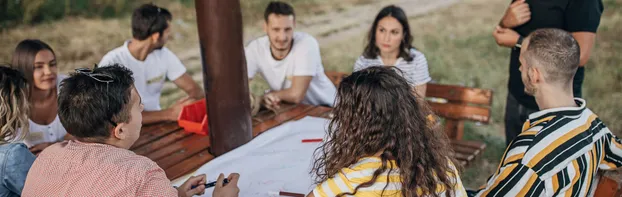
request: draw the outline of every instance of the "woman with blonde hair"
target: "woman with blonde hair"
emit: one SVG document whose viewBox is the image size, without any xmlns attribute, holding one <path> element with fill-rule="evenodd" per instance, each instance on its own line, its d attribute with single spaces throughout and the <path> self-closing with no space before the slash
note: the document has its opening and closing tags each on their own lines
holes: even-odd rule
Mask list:
<svg viewBox="0 0 622 197">
<path fill-rule="evenodd" d="M 28 132 L 28 109 L 27 97 L 28 87 L 27 82 L 23 75 L 18 71 L 5 66 L 0 66 L 0 181 L 0 196 L 20 196 L 23 188 L 27 173 L 35 159 L 35 157 L 23 143 L 14 143 L 23 139 Z"/>
</svg>

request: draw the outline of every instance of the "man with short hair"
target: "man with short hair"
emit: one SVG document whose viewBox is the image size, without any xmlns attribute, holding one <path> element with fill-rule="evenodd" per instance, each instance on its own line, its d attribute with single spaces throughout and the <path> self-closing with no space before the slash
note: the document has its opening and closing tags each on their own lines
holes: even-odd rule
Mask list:
<svg viewBox="0 0 622 197">
<path fill-rule="evenodd" d="M 520 134 L 522 123 L 525 122 L 529 114 L 538 111 L 538 107 L 533 96 L 527 94 L 523 91 L 524 85 L 521 80 L 519 57 L 520 55 L 520 48 L 523 37 L 540 28 L 553 28 L 562 29 L 571 33 L 580 46 L 580 60 L 579 67 L 573 79 L 573 91 L 574 97 L 582 97 L 581 87 L 584 79 L 584 67 L 587 63 L 590 57 L 603 9 L 603 5 L 602 0 L 549 0 L 545 1 L 537 0 L 513 0 L 496 28 L 492 33 L 498 45 L 505 47 L 512 48 L 510 59 L 509 73 L 508 92 L 505 113 L 505 123 L 506 145 L 509 145 L 512 140 Z"/>
<path fill-rule="evenodd" d="M 134 82 L 131 71 L 119 65 L 111 65 L 91 71 L 87 69 L 80 69 L 62 82 L 58 100 L 59 108 L 59 118 L 68 131 L 76 140 L 62 142 L 50 146 L 40 153 L 31 167 L 24 186 L 22 196 L 191 196 L 203 193 L 205 189 L 206 175 L 193 176 L 178 188 L 174 188 L 163 170 L 153 161 L 128 150 L 140 136 L 143 106 L 141 97 L 134 86 Z M 227 185 L 223 186 L 224 177 L 221 173 L 213 196 L 237 196 L 237 183 L 239 175 L 231 174 Z"/>
<path fill-rule="evenodd" d="M 272 108 L 278 108 L 279 103 L 283 101 L 291 103 L 302 103 L 316 105 L 333 106 L 334 101 L 336 94 L 336 88 L 325 74 L 320 55 L 320 51 L 318 43 L 315 38 L 308 34 L 294 31 L 295 25 L 295 16 L 293 8 L 286 3 L 276 1 L 270 3 L 266 9 L 264 15 L 264 30 L 267 35 L 251 41 L 245 49 L 248 71 L 248 76 L 251 80 L 257 72 L 261 73 L 268 83 L 272 91 L 264 95 L 263 103 Z"/>
<path fill-rule="evenodd" d="M 541 111 L 530 114 L 528 120 L 524 123 L 522 133 L 516 137 L 508 147 L 496 172 L 490 178 L 481 190 L 477 192 L 476 196 L 592 196 L 598 171 L 616 169 L 622 166 L 622 143 L 587 106 L 585 100 L 573 97 L 573 78 L 580 62 L 580 51 L 578 43 L 569 33 L 559 29 L 539 29 L 530 34 L 524 41 L 519 59 L 521 64 L 520 70 L 526 93 L 534 96 Z"/>
<path fill-rule="evenodd" d="M 127 41 L 121 46 L 107 53 L 98 64 L 103 66 L 116 63 L 123 65 L 129 69 L 134 73 L 135 83 L 134 85 L 143 100 L 145 108 L 143 123 L 146 124 L 164 121 L 176 121 L 183 106 L 195 100 L 202 99 L 204 95 L 203 91 L 199 85 L 194 81 L 190 75 L 186 73 L 186 69 L 183 64 L 165 45 L 171 33 L 171 24 L 172 16 L 169 11 L 151 4 L 145 4 L 135 10 L 132 16 L 132 32 L 133 38 Z M 168 109 L 162 110 L 160 104 L 160 97 L 164 83 L 167 79 L 174 82 L 177 86 L 189 95 L 189 97 L 180 99 Z"/>
</svg>

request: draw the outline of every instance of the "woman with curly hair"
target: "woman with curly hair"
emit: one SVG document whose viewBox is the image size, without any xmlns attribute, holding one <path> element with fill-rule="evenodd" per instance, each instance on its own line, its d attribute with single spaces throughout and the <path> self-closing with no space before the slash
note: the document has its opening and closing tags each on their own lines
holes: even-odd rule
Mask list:
<svg viewBox="0 0 622 197">
<path fill-rule="evenodd" d="M 20 196 L 22 192 L 27 174 L 35 159 L 35 157 L 23 143 L 19 143 L 28 133 L 28 111 L 29 109 L 27 100 L 28 90 L 28 86 L 26 78 L 18 71 L 10 68 L 4 65 L 0 65 L 0 181 L 0 196 Z"/>
<path fill-rule="evenodd" d="M 343 80 L 338 89 L 334 117 L 330 123 L 326 142 L 316 150 L 317 159 L 314 164 L 312 172 L 316 175 L 317 186 L 308 196 L 312 197 L 337 196 L 435 196 L 466 196 L 466 192 L 450 156 L 451 152 L 445 132 L 435 130 L 425 117 L 430 113 L 412 91 L 410 84 L 391 67 L 370 67 L 354 73 Z"/>
</svg>

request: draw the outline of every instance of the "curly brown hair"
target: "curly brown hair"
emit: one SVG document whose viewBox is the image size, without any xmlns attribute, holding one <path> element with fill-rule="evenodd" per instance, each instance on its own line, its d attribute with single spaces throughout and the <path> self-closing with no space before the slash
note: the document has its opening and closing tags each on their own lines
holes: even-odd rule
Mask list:
<svg viewBox="0 0 622 197">
<path fill-rule="evenodd" d="M 447 196 L 454 196 L 453 190 L 456 180 L 452 177 L 457 177 L 450 163 L 451 159 L 451 153 L 445 133 L 434 128 L 427 120 L 427 116 L 431 113 L 427 105 L 421 104 L 419 99 L 411 92 L 411 85 L 391 67 L 378 66 L 369 68 L 353 73 L 341 82 L 338 89 L 336 105 L 333 111 L 334 116 L 329 125 L 327 132 L 327 141 L 316 150 L 315 154 L 318 159 L 314 162 L 312 171 L 315 175 L 317 185 L 336 175 L 342 169 L 355 164 L 360 158 L 375 155 L 381 152 L 382 167 L 374 171 L 372 179 L 356 187 L 352 193 L 341 193 L 336 196 L 355 195 L 359 189 L 371 186 L 375 183 L 379 175 L 391 168 L 389 160 L 395 160 L 401 176 L 401 191 L 403 196 L 438 196 L 437 191 L 445 189 Z"/>
</svg>

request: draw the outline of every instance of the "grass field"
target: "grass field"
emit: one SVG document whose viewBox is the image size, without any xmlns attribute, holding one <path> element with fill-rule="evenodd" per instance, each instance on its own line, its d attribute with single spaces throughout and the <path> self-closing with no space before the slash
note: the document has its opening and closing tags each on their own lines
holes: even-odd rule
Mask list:
<svg viewBox="0 0 622 197">
<path fill-rule="evenodd" d="M 438 83 L 453 84 L 490 89 L 494 90 L 494 98 L 492 110 L 492 120 L 489 125 L 467 123 L 465 138 L 473 140 L 483 140 L 489 145 L 480 159 L 466 169 L 461 175 L 464 183 L 469 187 L 474 188 L 484 183 L 486 178 L 494 171 L 504 150 L 503 117 L 507 88 L 509 54 L 510 49 L 498 47 L 490 34 L 508 4 L 508 1 L 464 0 L 451 6 L 409 19 L 414 35 L 414 45 L 426 55 L 433 80 Z M 52 45 L 59 56 L 62 71 L 66 72 L 77 67 L 88 66 L 98 61 L 105 52 L 121 44 L 123 40 L 130 37 L 129 18 L 105 19 L 68 18 L 62 21 L 43 24 L 32 27 L 24 26 L 2 31 L 0 35 L 0 62 L 8 62 L 12 51 L 19 40 L 26 38 L 40 38 Z M 603 0 L 605 8 L 592 56 L 587 66 L 584 87 L 584 95 L 590 108 L 601 117 L 614 133 L 621 135 L 622 123 L 616 121 L 622 119 L 622 68 L 622 58 L 619 54 L 622 50 L 622 0 Z M 366 31 L 359 34 L 320 46 L 325 69 L 347 72 L 351 72 L 354 61 L 362 52 Z M 167 46 L 180 55 L 187 48 L 197 46 L 194 10 L 183 3 L 170 3 L 167 7 L 175 14 L 173 39 Z M 294 1 L 294 6 L 298 8 L 300 16 L 298 20 L 304 20 L 305 15 L 321 14 L 331 9 L 347 9 L 348 5 L 367 2 L 371 0 L 350 0 L 337 2 L 328 0 Z M 256 1 L 242 0 L 245 22 L 245 31 L 258 31 L 256 24 L 260 19 L 262 6 L 267 0 Z M 163 99 L 165 106 L 181 94 L 179 90 L 166 91 Z M 254 92 L 261 92 L 266 86 L 259 80 L 253 80 L 251 86 Z M 199 73 L 201 69 L 189 69 Z M 186 60 L 196 62 L 196 59 Z"/>
</svg>

